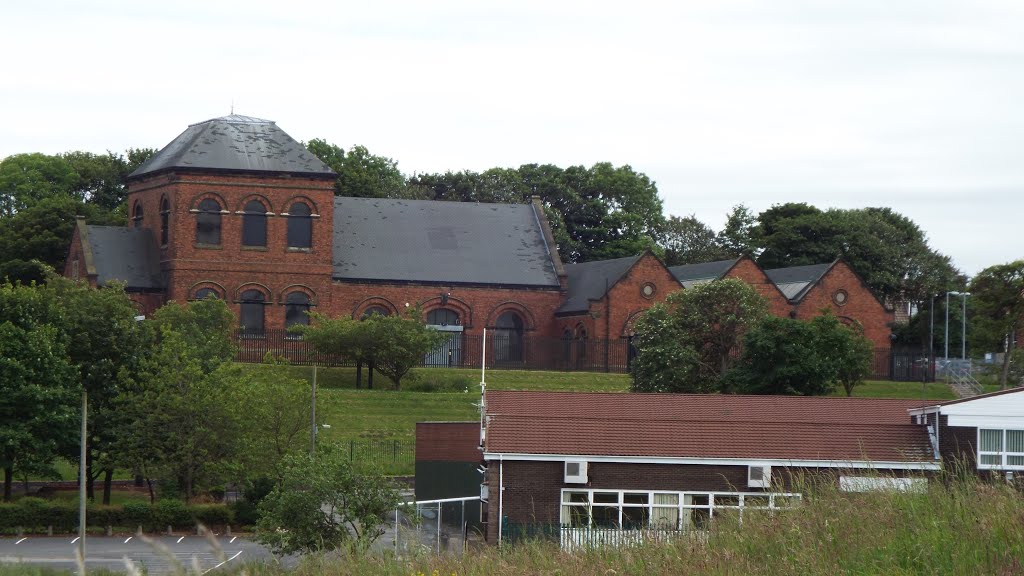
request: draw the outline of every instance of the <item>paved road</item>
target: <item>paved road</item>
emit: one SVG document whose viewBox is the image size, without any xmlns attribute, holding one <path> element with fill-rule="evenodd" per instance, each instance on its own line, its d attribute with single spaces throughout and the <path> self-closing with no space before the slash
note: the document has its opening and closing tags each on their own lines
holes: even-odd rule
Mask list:
<svg viewBox="0 0 1024 576">
<path fill-rule="evenodd" d="M 194 557 L 204 572 L 223 565 L 271 559 L 271 554 L 260 545 L 239 537 L 216 537 L 217 541 L 223 551 L 223 557 L 214 551 L 206 537 L 191 536 L 161 536 L 154 539 L 166 547 L 173 559 L 136 537 L 87 537 L 86 566 L 89 571 L 104 568 L 120 572 L 126 572 L 125 557 L 146 568 L 152 576 L 172 573 L 174 560 L 189 568 Z M 59 569 L 76 570 L 75 553 L 77 546 L 72 536 L 54 537 L 33 536 L 25 538 L 0 538 L 0 563 L 21 562 Z"/>
</svg>

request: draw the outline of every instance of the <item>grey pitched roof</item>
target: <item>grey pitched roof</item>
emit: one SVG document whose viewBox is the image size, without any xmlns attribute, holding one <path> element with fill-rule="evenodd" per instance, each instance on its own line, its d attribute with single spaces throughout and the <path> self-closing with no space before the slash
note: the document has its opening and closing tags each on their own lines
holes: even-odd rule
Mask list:
<svg viewBox="0 0 1024 576">
<path fill-rule="evenodd" d="M 803 298 L 816 281 L 832 267 L 833 263 L 831 263 L 764 270 L 768 277 L 790 301 L 797 301 Z"/>
<path fill-rule="evenodd" d="M 333 275 L 336 279 L 515 285 L 557 287 L 559 283 L 549 251 L 540 224 L 532 205 L 485 204 L 412 200 L 336 197 L 334 201 Z"/>
<path fill-rule="evenodd" d="M 568 284 L 566 299 L 555 314 L 568 314 L 586 312 L 589 308 L 589 301 L 602 298 L 607 290 L 614 286 L 618 281 L 643 254 L 629 257 L 573 264 L 569 264 L 565 266 Z"/>
<path fill-rule="evenodd" d="M 133 172 L 128 178 L 134 178 L 176 168 L 266 172 L 278 172 L 335 177 L 335 173 L 314 155 L 277 126 L 273 121 L 239 115 L 230 115 L 191 125 L 181 134 Z"/>
<path fill-rule="evenodd" d="M 87 225 L 88 243 L 92 253 L 92 259 L 97 275 L 97 285 L 102 286 L 111 281 L 116 280 L 125 283 L 128 289 L 143 290 L 159 290 L 164 288 L 164 283 L 160 269 L 160 255 L 154 234 L 148 229 Z"/>
<path fill-rule="evenodd" d="M 675 266 L 668 269 L 683 285 L 685 289 L 702 283 L 720 278 L 737 262 L 737 259 L 730 259 L 703 263 Z"/>
</svg>

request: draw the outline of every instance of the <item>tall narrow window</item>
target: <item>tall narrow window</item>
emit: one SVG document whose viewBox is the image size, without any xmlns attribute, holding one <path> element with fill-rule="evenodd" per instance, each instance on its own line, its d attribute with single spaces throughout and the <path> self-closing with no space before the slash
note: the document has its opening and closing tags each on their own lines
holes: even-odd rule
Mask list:
<svg viewBox="0 0 1024 576">
<path fill-rule="evenodd" d="M 246 203 L 244 207 L 243 221 L 242 242 L 243 246 L 254 247 L 265 247 L 267 235 L 267 222 L 266 207 L 260 202 L 255 199 Z"/>
<path fill-rule="evenodd" d="M 305 293 L 299 292 L 292 292 L 286 297 L 285 316 L 285 324 L 286 328 L 295 325 L 308 325 L 309 321 L 310 299 Z"/>
<path fill-rule="evenodd" d="M 170 209 L 169 202 L 166 196 L 161 198 L 160 209 L 160 232 L 161 246 L 163 247 L 167 246 L 169 237 L 169 217 Z"/>
<path fill-rule="evenodd" d="M 264 332 L 264 313 L 265 297 L 259 290 L 247 290 L 241 294 L 240 313 L 240 321 L 242 332 L 247 335 L 262 335 Z"/>
<path fill-rule="evenodd" d="M 134 228 L 141 228 L 144 214 L 143 206 L 141 202 L 136 202 L 133 209 L 132 220 L 132 224 Z"/>
<path fill-rule="evenodd" d="M 217 201 L 211 198 L 208 198 L 201 201 L 198 208 L 199 211 L 196 217 L 196 243 L 207 245 L 221 245 L 221 206 Z"/>
<path fill-rule="evenodd" d="M 289 248 L 294 248 L 307 249 L 311 247 L 312 237 L 312 221 L 311 212 L 309 206 L 301 202 L 296 202 L 291 205 L 289 209 L 289 214 L 287 222 L 287 240 Z"/>
<path fill-rule="evenodd" d="M 511 311 L 507 311 L 500 315 L 496 321 L 494 346 L 497 360 L 502 361 L 520 361 L 523 357 L 523 323 L 519 315 Z"/>
</svg>

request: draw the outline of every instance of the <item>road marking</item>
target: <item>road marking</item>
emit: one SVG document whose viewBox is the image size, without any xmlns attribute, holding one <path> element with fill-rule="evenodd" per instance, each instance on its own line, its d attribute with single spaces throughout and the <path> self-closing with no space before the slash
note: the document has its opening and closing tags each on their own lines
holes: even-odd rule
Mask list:
<svg viewBox="0 0 1024 576">
<path fill-rule="evenodd" d="M 123 542 L 126 544 L 133 538 L 130 536 Z"/>
<path fill-rule="evenodd" d="M 28 539 L 27 537 L 23 537 L 15 543 L 16 545 L 19 544 L 24 541 Z"/>
<path fill-rule="evenodd" d="M 237 538 L 237 536 L 233 536 L 235 537 L 232 537 L 229 543 L 233 543 Z"/>
<path fill-rule="evenodd" d="M 184 536 L 183 536 L 179 538 L 176 543 L 181 543 L 181 541 L 186 537 Z"/>
<path fill-rule="evenodd" d="M 202 574 L 205 574 L 211 571 L 219 568 L 225 564 L 236 559 L 243 552 L 240 550 L 230 558 L 203 572 Z"/>
<path fill-rule="evenodd" d="M 81 537 L 75 537 L 71 542 L 72 544 L 76 543 L 79 539 Z"/>
</svg>

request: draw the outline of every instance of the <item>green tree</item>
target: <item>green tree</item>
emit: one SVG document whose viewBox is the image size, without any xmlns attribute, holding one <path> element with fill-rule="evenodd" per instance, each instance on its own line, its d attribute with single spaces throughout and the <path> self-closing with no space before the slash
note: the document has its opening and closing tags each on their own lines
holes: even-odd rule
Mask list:
<svg viewBox="0 0 1024 576">
<path fill-rule="evenodd" d="M 733 207 L 729 214 L 724 228 L 719 234 L 719 243 L 723 249 L 729 253 L 730 257 L 738 257 L 744 255 L 756 256 L 759 249 L 756 227 L 757 219 L 747 206 L 741 204 Z"/>
<path fill-rule="evenodd" d="M 664 249 L 666 265 L 671 266 L 700 263 L 728 259 L 732 254 L 722 246 L 718 237 L 713 230 L 704 223 L 697 219 L 694 214 L 686 217 L 670 216 L 666 223 L 661 236 L 661 243 Z"/>
<path fill-rule="evenodd" d="M 842 257 L 882 301 L 893 303 L 907 301 L 916 303 L 920 309 L 933 295 L 963 286 L 963 279 L 947 257 L 936 252 L 929 247 L 926 236 L 914 222 L 888 208 L 870 208 L 851 210 L 834 209 L 823 211 L 806 204 L 791 203 L 774 206 L 759 215 L 755 234 L 761 250 L 757 263 L 766 268 L 772 268 L 824 263 Z"/>
<path fill-rule="evenodd" d="M 334 193 L 339 196 L 356 197 L 399 198 L 406 197 L 406 179 L 399 169 L 396 161 L 389 158 L 372 154 L 365 146 L 355 145 L 347 151 L 322 139 L 312 139 L 304 146 L 338 174 Z"/>
<path fill-rule="evenodd" d="M 0 216 L 11 216 L 27 207 L 31 206 L 46 198 L 71 194 L 79 178 L 73 168 L 64 158 L 37 153 L 10 155 L 0 161 Z"/>
<path fill-rule="evenodd" d="M 170 302 L 157 310 L 152 319 L 157 333 L 162 334 L 164 330 L 171 330 L 185 340 L 189 353 L 198 360 L 204 373 L 212 372 L 220 365 L 233 359 L 235 352 L 235 347 L 232 340 L 237 321 L 234 315 L 224 302 L 214 297 L 185 303 Z"/>
<path fill-rule="evenodd" d="M 449 335 L 432 329 L 426 326 L 418 309 L 413 309 L 408 316 L 389 316 L 373 315 L 360 321 L 345 317 L 331 318 L 315 314 L 311 325 L 301 329 L 305 339 L 319 352 L 364 361 L 391 380 L 396 390 L 400 389 L 401 380 L 412 368 L 421 363 L 425 355 L 445 342 Z"/>
<path fill-rule="evenodd" d="M 634 343 L 637 349 L 637 357 L 634 366 L 632 390 L 644 392 L 706 392 L 722 390 L 726 383 L 723 378 L 733 365 L 744 333 L 768 315 L 767 302 L 749 284 L 737 279 L 722 279 L 670 294 L 664 303 L 653 306 L 637 323 Z"/>
<path fill-rule="evenodd" d="M 751 394 L 808 395 L 826 395 L 831 393 L 837 385 L 842 385 L 847 395 L 851 397 L 853 389 L 870 373 L 872 346 L 856 327 L 846 326 L 827 310 L 822 315 L 808 321 L 774 317 L 768 317 L 745 334 L 740 361 L 727 378 L 734 389 Z"/>
<path fill-rule="evenodd" d="M 382 526 L 400 503 L 398 489 L 389 479 L 378 474 L 354 472 L 345 453 L 334 446 L 321 444 L 315 457 L 308 454 L 294 454 L 284 458 L 284 479 L 259 505 L 260 516 L 255 535 L 256 540 L 267 546 L 277 555 L 331 551 L 348 544 L 363 551 L 384 532 Z"/>
<path fill-rule="evenodd" d="M 1000 375 L 1000 387 L 1006 389 L 1016 338 L 1024 328 L 1024 260 L 1018 260 L 1013 262 L 989 267 L 981 271 L 972 280 L 970 285 L 971 305 L 974 314 L 971 323 L 971 334 L 975 348 L 1004 351 L 1002 368 Z"/>
<path fill-rule="evenodd" d="M 106 154 L 100 155 L 82 151 L 67 152 L 60 155 L 75 172 L 77 179 L 69 191 L 72 197 L 82 199 L 107 211 L 114 211 L 125 202 L 127 195 L 126 181 L 129 174 L 157 151 L 150 148 L 128 149 L 127 156 L 108 151 Z"/>
<path fill-rule="evenodd" d="M 39 267 L 29 263 L 35 260 L 63 272 L 66 257 L 78 216 L 85 217 L 91 225 L 124 225 L 123 217 L 106 211 L 95 205 L 82 202 L 67 195 L 59 195 L 45 198 L 9 217 L 0 219 L 0 266 L 12 280 L 29 281 L 39 274 Z"/>
<path fill-rule="evenodd" d="M 69 359 L 77 370 L 76 387 L 84 387 L 89 393 L 87 460 L 87 492 L 90 499 L 94 498 L 94 481 L 100 474 L 104 475 L 103 504 L 109 504 L 111 485 L 115 464 L 115 446 L 120 416 L 115 401 L 125 381 L 137 373 L 151 346 L 151 340 L 145 326 L 134 319 L 137 313 L 133 303 L 120 285 L 112 284 L 101 290 L 93 289 L 83 282 L 77 282 L 54 275 L 48 279 L 47 287 L 53 291 L 63 312 L 62 326 L 66 333 Z M 78 459 L 78 451 L 67 454 L 73 461 Z"/>
<path fill-rule="evenodd" d="M 68 358 L 60 311 L 51 292 L 41 287 L 2 283 L 0 287 L 0 464 L 4 471 L 4 501 L 10 501 L 13 476 L 15 468 L 37 466 L 50 462 L 74 437 L 78 421 L 76 408 L 78 395 L 75 370 Z"/>
</svg>

